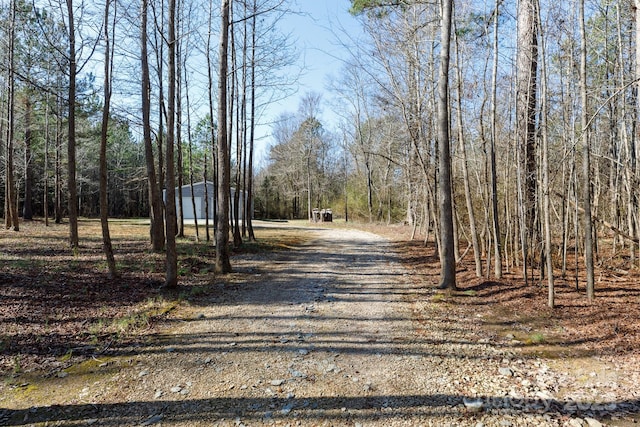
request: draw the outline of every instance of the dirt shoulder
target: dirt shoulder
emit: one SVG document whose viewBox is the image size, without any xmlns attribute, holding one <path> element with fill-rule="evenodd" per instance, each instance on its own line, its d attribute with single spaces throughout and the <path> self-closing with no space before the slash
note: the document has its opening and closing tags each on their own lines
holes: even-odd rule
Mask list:
<svg viewBox="0 0 640 427">
<path fill-rule="evenodd" d="M 164 329 L 148 338 L 107 349 L 46 379 L 19 375 L 9 388 L 5 382 L 0 399 L 0 425 L 157 425 L 186 426 L 211 425 L 448 425 L 477 426 L 580 425 L 598 421 L 620 425 L 631 423 L 640 410 L 637 388 L 640 378 L 636 365 L 617 366 L 618 359 L 543 357 L 528 351 L 517 336 L 507 337 L 491 328 L 485 313 L 452 301 L 460 296 L 438 294 L 432 274 L 402 265 L 397 247 L 386 239 L 361 230 L 306 228 L 313 240 L 284 250 L 241 254 L 234 257 L 235 272 L 223 281 L 209 282 L 207 291 L 167 314 Z M 571 365 L 579 359 L 582 366 Z"/>
</svg>

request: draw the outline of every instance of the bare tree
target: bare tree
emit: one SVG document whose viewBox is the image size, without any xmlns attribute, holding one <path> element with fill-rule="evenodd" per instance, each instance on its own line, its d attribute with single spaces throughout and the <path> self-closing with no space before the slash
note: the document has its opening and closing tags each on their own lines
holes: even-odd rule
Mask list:
<svg viewBox="0 0 640 427">
<path fill-rule="evenodd" d="M 253 191 L 254 175 L 253 166 L 255 138 L 256 114 L 256 36 L 257 0 L 253 0 L 252 16 L 251 23 L 251 43 L 250 66 L 250 112 L 250 126 L 249 143 L 248 164 L 247 181 L 246 185 L 247 189 L 247 196 L 245 200 L 246 207 L 244 220 L 247 226 L 249 239 L 251 242 L 256 240 L 252 222 L 253 212 Z"/>
<path fill-rule="evenodd" d="M 217 187 L 218 183 L 217 172 L 217 159 L 216 132 L 216 128 L 214 120 L 214 105 L 213 90 L 214 82 L 213 75 L 214 71 L 212 61 L 211 45 L 212 41 L 213 11 L 213 2 L 209 2 L 208 19 L 208 28 L 206 40 L 207 80 L 208 84 L 207 88 L 209 112 L 209 129 L 212 157 L 212 165 L 213 183 L 214 189 L 212 210 L 214 218 L 214 227 L 216 226 L 217 208 Z M 208 195 L 209 187 L 207 183 L 206 164 L 204 178 L 205 184 L 206 212 L 205 219 L 206 241 L 210 241 L 209 218 L 209 197 Z"/>
<path fill-rule="evenodd" d="M 548 287 L 548 305 L 551 309 L 555 307 L 555 288 L 552 249 L 551 214 L 551 203 L 550 199 L 551 187 L 549 155 L 550 157 L 548 118 L 549 113 L 548 74 L 545 51 L 545 42 L 542 26 L 539 30 L 541 37 L 540 45 L 541 55 L 541 108 L 542 146 L 542 185 L 543 201 L 542 210 L 544 226 L 544 252 L 546 260 L 547 279 Z M 540 17 L 537 22 L 540 24 Z"/>
<path fill-rule="evenodd" d="M 495 0 L 493 31 L 493 62 L 491 90 L 492 103 L 491 104 L 491 140 L 489 152 L 490 177 L 492 224 L 492 228 L 494 244 L 494 274 L 497 279 L 502 279 L 502 239 L 500 229 L 498 199 L 497 180 L 496 147 L 498 136 L 497 130 L 498 126 L 497 122 L 498 118 L 497 110 L 498 106 L 497 91 L 499 40 L 498 36 L 500 9 L 500 4 L 502 0 Z"/>
<path fill-rule="evenodd" d="M 305 165 L 306 188 L 307 200 L 307 212 L 309 221 L 313 221 L 313 206 L 314 196 L 320 190 L 316 188 L 319 181 L 315 179 L 316 161 L 318 157 L 319 150 L 319 146 L 321 142 L 320 133 L 322 129 L 322 124 L 318 121 L 321 99 L 321 94 L 317 93 L 307 92 L 300 101 L 299 112 L 301 123 L 294 135 L 300 161 Z"/>
<path fill-rule="evenodd" d="M 50 95 L 47 91 L 45 98 L 44 137 L 44 146 L 43 179 L 43 185 L 44 189 L 43 194 L 43 213 L 45 224 L 45 226 L 49 226 L 49 163 L 50 129 L 49 121 L 50 115 L 50 108 L 49 104 L 50 100 Z"/>
<path fill-rule="evenodd" d="M 476 277 L 482 277 L 482 262 L 474 209 L 471 191 L 469 174 L 468 169 L 468 162 L 464 129 L 462 103 L 463 90 L 462 71 L 462 63 L 458 38 L 454 22 L 454 37 L 457 77 L 456 81 L 457 101 L 457 118 L 458 142 L 460 149 L 462 165 L 463 180 L 465 195 L 465 200 L 468 213 L 469 225 L 473 248 L 476 273 Z"/>
<path fill-rule="evenodd" d="M 518 3 L 517 54 L 516 98 L 517 136 L 517 148 L 520 160 L 518 164 L 519 199 L 521 212 L 520 219 L 521 240 L 523 263 L 523 273 L 525 282 L 529 282 L 527 270 L 534 232 L 535 224 L 536 192 L 536 124 L 538 48 L 537 0 L 522 0 Z"/>
<path fill-rule="evenodd" d="M 62 119 L 62 114 L 58 114 L 56 122 L 55 139 L 55 156 L 54 179 L 54 207 L 55 223 L 59 225 L 62 221 L 63 198 L 62 171 L 62 153 L 63 147 L 62 130 L 63 126 Z M 56 111 L 62 112 L 64 95 L 60 92 L 57 97 L 57 106 Z M 60 79 L 57 80 L 58 88 L 61 88 Z"/>
<path fill-rule="evenodd" d="M 9 87 L 8 89 L 7 128 L 5 152 L 5 172 L 6 176 L 5 185 L 5 227 L 19 232 L 19 222 L 17 206 L 17 190 L 15 185 L 13 156 L 14 152 L 15 124 L 15 53 L 16 31 L 16 0 L 12 0 L 10 6 L 9 52 L 8 83 Z"/>
<path fill-rule="evenodd" d="M 32 201 L 33 197 L 33 152 L 32 148 L 33 140 L 33 125 L 32 120 L 33 112 L 32 91 L 31 87 L 26 87 L 24 93 L 24 197 L 22 213 L 24 220 L 33 220 L 33 205 Z"/>
<path fill-rule="evenodd" d="M 635 14 L 634 18 L 635 30 L 635 68 L 633 71 L 633 76 L 637 82 L 634 89 L 635 97 L 635 116 L 633 119 L 634 126 L 631 128 L 636 131 L 630 137 L 627 149 L 629 160 L 629 164 L 627 168 L 627 184 L 629 188 L 627 197 L 628 209 L 627 219 L 629 231 L 631 235 L 640 240 L 640 218 L 639 199 L 637 185 L 632 185 L 633 178 L 631 176 L 640 177 L 640 163 L 638 160 L 639 150 L 637 130 L 640 126 L 640 31 L 640 0 L 634 0 L 634 6 Z M 635 247 L 632 246 L 631 250 L 632 256 L 635 252 Z M 640 251 L 639 249 L 637 259 L 640 260 Z"/>
<path fill-rule="evenodd" d="M 168 105 L 167 112 L 166 167 L 166 205 L 165 209 L 166 215 L 165 225 L 166 229 L 166 267 L 165 288 L 176 288 L 178 284 L 176 235 L 177 231 L 175 180 L 175 166 L 174 162 L 176 103 L 176 0 L 169 0 L 168 35 L 168 88 L 167 101 Z"/>
<path fill-rule="evenodd" d="M 229 217 L 230 157 L 228 145 L 227 123 L 228 45 L 229 38 L 230 0 L 221 0 L 221 24 L 220 31 L 218 89 L 218 127 L 217 166 L 219 177 L 217 188 L 217 195 L 218 203 L 217 207 L 215 241 L 216 245 L 216 257 L 215 268 L 216 272 L 224 274 L 231 272 L 229 241 Z"/>
<path fill-rule="evenodd" d="M 592 218 L 591 185 L 590 146 L 588 123 L 589 121 L 587 85 L 587 52 L 584 7 L 584 0 L 579 0 L 580 48 L 580 83 L 581 105 L 582 109 L 581 114 L 581 123 L 583 159 L 583 198 L 584 206 L 585 260 L 587 279 L 587 296 L 590 301 L 594 299 L 594 275 L 593 252 L 593 231 Z"/>
<path fill-rule="evenodd" d="M 103 250 L 106 258 L 109 274 L 112 278 L 118 275 L 109 229 L 108 218 L 108 181 L 107 158 L 108 130 L 112 91 L 111 86 L 113 63 L 112 46 L 110 36 L 110 0 L 106 0 L 104 11 L 104 28 L 103 28 L 105 48 L 104 57 L 104 102 L 102 115 L 99 163 L 100 187 L 100 214 L 103 244 Z"/>
<path fill-rule="evenodd" d="M 150 199 L 150 212 L 151 222 L 150 229 L 152 249 L 156 252 L 163 251 L 165 238 L 164 227 L 163 205 L 160 190 L 161 185 L 158 184 L 153 151 L 151 131 L 150 112 L 151 95 L 149 63 L 148 60 L 148 39 L 147 35 L 148 15 L 148 0 L 141 0 L 141 62 L 142 84 L 141 92 L 142 98 L 142 118 L 143 136 L 145 151 L 145 161 L 147 173 L 147 177 Z"/>
<path fill-rule="evenodd" d="M 176 33 L 175 40 L 175 82 L 172 81 L 169 83 L 175 85 L 175 100 L 174 111 L 175 129 L 174 140 L 176 159 L 176 165 L 177 169 L 174 169 L 175 176 L 178 193 L 176 196 L 177 222 L 177 237 L 184 238 L 184 203 L 183 196 L 184 174 L 183 148 L 182 141 L 182 118 L 183 114 L 182 101 L 183 56 L 184 50 L 184 41 L 183 36 L 188 37 L 184 32 L 183 27 L 185 20 L 183 14 L 183 0 L 178 0 L 176 4 L 176 11 L 174 15 L 176 18 L 175 27 Z"/>
<path fill-rule="evenodd" d="M 241 18 L 242 27 L 232 21 L 230 34 L 231 66 L 231 76 L 230 80 L 231 92 L 229 99 L 229 138 L 234 138 L 233 126 L 235 121 L 235 132 L 236 164 L 234 181 L 235 189 L 233 196 L 230 200 L 232 211 L 232 232 L 234 248 L 239 248 L 242 244 L 242 237 L 240 229 L 240 203 L 242 168 L 243 145 L 246 138 L 246 122 L 244 118 L 246 111 L 246 64 L 247 32 L 246 1 L 244 7 L 245 16 Z M 236 32 L 243 28 L 243 41 L 236 43 Z M 234 16 L 233 2 L 230 3 L 230 15 Z M 242 49 L 242 58 L 238 60 L 238 49 Z"/>
<path fill-rule="evenodd" d="M 456 262 L 455 255 L 453 201 L 451 179 L 451 158 L 449 134 L 450 125 L 449 108 L 449 71 L 453 0 L 442 0 L 442 11 L 440 65 L 438 81 L 437 118 L 439 157 L 439 193 L 442 252 L 441 265 L 441 274 L 439 288 L 456 289 Z"/>
<path fill-rule="evenodd" d="M 68 108 L 68 132 L 67 151 L 68 173 L 68 198 L 69 220 L 69 241 L 70 245 L 74 250 L 78 248 L 79 244 L 78 227 L 78 204 L 76 174 L 76 91 L 77 65 L 76 38 L 73 0 L 66 0 L 67 10 L 68 51 L 69 71 L 68 94 L 67 98 Z"/>
<path fill-rule="evenodd" d="M 165 163 L 164 153 L 167 149 L 164 147 L 165 131 L 165 119 L 167 112 L 165 100 L 164 79 L 165 59 L 164 55 L 165 49 L 165 39 L 164 35 L 166 31 L 165 20 L 165 1 L 159 1 L 159 12 L 157 2 L 151 2 L 154 19 L 153 26 L 159 30 L 153 32 L 153 44 L 155 56 L 155 68 L 157 79 L 157 86 L 158 100 L 156 144 L 157 148 L 157 182 L 159 194 L 162 194 L 163 190 L 166 186 Z M 165 229 L 165 223 L 161 224 Z"/>
</svg>

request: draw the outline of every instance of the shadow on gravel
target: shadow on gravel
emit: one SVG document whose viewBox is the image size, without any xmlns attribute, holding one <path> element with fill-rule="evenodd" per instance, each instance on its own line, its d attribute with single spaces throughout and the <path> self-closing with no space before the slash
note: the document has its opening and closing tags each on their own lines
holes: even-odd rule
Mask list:
<svg viewBox="0 0 640 427">
<path fill-rule="evenodd" d="M 235 353 L 263 352 L 267 351 L 296 353 L 302 350 L 337 352 L 346 354 L 383 355 L 405 355 L 451 359 L 460 357 L 450 352 L 445 346 L 453 344 L 477 347 L 478 351 L 464 357 L 485 358 L 482 349 L 488 345 L 503 346 L 503 342 L 490 343 L 452 338 L 463 334 L 466 327 L 463 322 L 442 323 L 442 336 L 416 335 L 411 339 L 382 338 L 376 334 L 363 334 L 364 326 L 382 319 L 355 315 L 344 318 L 332 316 L 330 310 L 321 315 L 315 311 L 319 304 L 345 303 L 404 302 L 411 300 L 426 300 L 432 293 L 432 288 L 411 276 L 397 284 L 402 273 L 385 267 L 395 265 L 397 254 L 385 250 L 390 247 L 386 241 L 364 242 L 360 240 L 343 240 L 333 243 L 321 240 L 294 251 L 274 252 L 272 262 L 284 265 L 274 272 L 268 266 L 252 268 L 252 275 L 241 273 L 241 283 L 228 283 L 209 289 L 209 293 L 189 300 L 192 306 L 217 306 L 226 304 L 242 306 L 255 305 L 300 305 L 292 311 L 298 314 L 284 317 L 274 314 L 252 318 L 244 314 L 241 307 L 235 316 L 221 318 L 211 317 L 192 319 L 176 318 L 166 322 L 232 321 L 237 320 L 273 321 L 285 323 L 303 320 L 319 325 L 336 321 L 344 321 L 351 326 L 340 331 L 314 332 L 310 343 L 298 338 L 310 332 L 305 330 L 293 331 L 283 326 L 281 331 L 266 333 L 247 332 L 232 334 L 217 333 L 172 335 L 166 337 L 158 335 L 142 344 L 114 343 L 106 350 L 100 352 L 100 356 L 121 356 L 165 353 L 168 341 L 176 354 L 188 354 L 204 351 L 212 353 L 225 351 Z M 47 334 L 47 343 L 58 343 L 58 355 L 71 350 L 76 354 L 95 355 L 96 346 L 87 346 L 81 338 L 64 336 L 52 331 Z M 7 356 L 31 354 L 38 355 L 51 355 L 51 348 L 33 349 L 23 346 L 5 346 L 0 352 Z M 15 332 L 12 337 L 14 343 L 37 341 L 39 337 L 29 333 Z M 383 322 L 400 324 L 413 321 L 408 312 L 406 317 L 385 317 Z M 327 270 L 310 271 L 309 259 L 328 266 Z M 364 280 L 368 286 L 361 286 Z"/>
<path fill-rule="evenodd" d="M 447 341 L 423 340 L 418 343 L 412 342 L 403 343 L 398 340 L 377 339 L 373 336 L 364 336 L 357 340 L 353 339 L 353 333 L 332 333 L 323 338 L 323 334 L 314 334 L 313 343 L 309 345 L 293 343 L 281 343 L 282 338 L 288 334 L 275 334 L 263 337 L 255 336 L 249 339 L 235 336 L 224 340 L 213 340 L 209 337 L 198 335 L 183 336 L 179 337 L 171 336 L 168 340 L 172 346 L 171 352 L 177 354 L 197 354 L 203 352 L 227 352 L 235 354 L 246 353 L 267 353 L 272 352 L 298 354 L 303 351 L 324 351 L 335 354 L 388 355 L 426 357 L 437 357 L 443 359 L 472 359 L 483 360 L 487 358 L 480 350 L 474 357 L 468 354 L 463 356 L 453 354 L 445 348 L 441 350 L 434 348 L 430 352 L 421 351 L 418 347 L 422 345 L 449 345 L 453 344 L 468 345 L 473 343 L 451 340 Z M 128 349 L 108 351 L 107 357 L 131 356 L 145 354 L 162 354 L 167 352 L 166 344 L 159 343 L 158 346 L 132 350 Z M 181 347 L 181 339 L 186 345 Z"/>
<path fill-rule="evenodd" d="M 355 421 L 381 421 L 402 417 L 425 418 L 441 416 L 466 417 L 470 421 L 481 416 L 484 411 L 508 414 L 514 417 L 544 415 L 559 417 L 586 417 L 600 419 L 616 417 L 634 417 L 638 415 L 640 404 L 639 400 L 602 403 L 602 410 L 593 409 L 592 405 L 578 403 L 551 399 L 518 399 L 490 396 L 476 397 L 437 394 L 433 395 L 409 395 L 356 397 L 270 398 L 236 398 L 188 399 L 177 401 L 147 401 L 105 404 L 83 404 L 29 408 L 24 410 L 0 410 L 0 425 L 11 426 L 47 422 L 52 422 L 56 425 L 76 425 L 80 423 L 107 426 L 210 422 L 223 419 L 230 423 L 233 419 L 252 422 L 268 422 L 291 419 L 306 420 L 313 423 L 324 420 Z M 481 406 L 477 411 L 466 409 L 473 401 Z"/>
<path fill-rule="evenodd" d="M 196 298 L 189 302 L 195 306 L 203 306 L 227 304 L 239 305 L 312 304 L 318 302 L 361 302 L 365 299 L 370 302 L 404 302 L 409 295 L 417 299 L 430 292 L 425 283 L 406 283 L 400 286 L 393 285 L 402 274 L 395 270 L 399 266 L 396 254 L 390 250 L 387 242 L 383 241 L 342 240 L 335 242 L 324 240 L 317 240 L 290 251 L 278 251 L 270 253 L 268 262 L 255 265 L 250 263 L 237 269 L 241 283 L 227 283 L 214 294 L 204 298 Z M 366 289 L 362 286 L 363 281 L 367 283 Z"/>
<path fill-rule="evenodd" d="M 162 299 L 167 296 L 154 290 L 163 283 L 147 280 L 142 283 L 134 276 L 110 280 L 90 272 L 81 276 L 77 273 L 56 273 L 55 278 L 46 278 L 44 283 L 37 282 L 33 291 L 23 283 L 34 280 L 17 275 L 0 272 L 0 282 L 4 285 L 0 292 L 0 299 L 7 313 L 4 317 L 0 312 L 0 358 L 6 361 L 4 368 L 0 362 L 0 372 L 8 372 L 13 357 L 59 357 L 71 352 L 75 355 L 91 356 L 98 346 L 94 342 L 98 337 L 88 331 L 95 324 L 115 321 L 105 314 L 104 319 L 95 317 L 112 306 L 126 307 L 138 305 L 152 298 Z M 193 306 L 232 304 L 257 305 L 282 304 L 313 304 L 327 299 L 348 301 L 359 292 L 364 295 L 358 284 L 360 278 L 374 276 L 373 268 L 395 262 L 395 253 L 379 253 L 386 242 L 365 242 L 358 240 L 342 240 L 337 242 L 321 239 L 293 250 L 270 252 L 271 262 L 280 266 L 274 274 L 270 265 L 238 273 L 239 283 L 229 283 L 219 286 L 211 285 L 200 294 L 190 297 L 190 293 L 202 291 L 183 284 L 169 299 L 180 297 L 183 292 Z M 390 278 L 381 275 L 379 285 L 368 295 L 369 301 L 380 300 L 388 301 L 399 300 L 409 292 L 416 294 L 419 290 L 393 289 L 388 285 Z M 329 267 L 323 272 L 308 271 L 309 258 L 316 264 L 326 263 Z M 347 266 L 354 271 L 347 277 L 344 272 Z M 329 298 L 325 293 L 330 287 L 333 291 Z M 57 327 L 70 324 L 68 330 Z M 357 246 L 357 253 L 353 253 L 353 246 Z M 6 334 L 1 329 L 12 331 Z M 300 282 L 307 284 L 301 288 Z"/>
</svg>

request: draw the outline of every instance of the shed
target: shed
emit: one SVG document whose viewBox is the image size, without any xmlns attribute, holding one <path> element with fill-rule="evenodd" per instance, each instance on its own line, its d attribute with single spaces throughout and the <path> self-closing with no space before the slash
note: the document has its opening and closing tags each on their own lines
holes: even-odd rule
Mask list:
<svg viewBox="0 0 640 427">
<path fill-rule="evenodd" d="M 195 202 L 195 211 L 198 220 L 204 219 L 206 206 L 205 199 L 205 185 L 209 201 L 209 218 L 213 220 L 215 193 L 216 195 L 216 189 L 213 182 L 209 181 L 202 181 L 193 184 L 193 198 Z M 189 183 L 180 187 L 175 187 L 176 197 L 176 210 L 180 197 L 182 197 L 183 211 L 183 218 L 186 220 L 192 220 L 195 218 L 193 206 L 191 187 Z M 230 215 L 233 215 L 234 199 L 236 190 L 232 186 L 231 190 L 230 211 Z M 239 199 L 240 207 L 245 203 L 246 192 L 242 192 Z M 239 214 L 241 221 L 243 218 L 243 210 L 240 209 Z M 163 193 L 163 198 L 166 204 L 166 189 Z M 253 213 L 253 208 L 249 210 Z"/>
<path fill-rule="evenodd" d="M 332 222 L 332 210 L 330 209 L 323 209 L 321 210 L 317 208 L 313 208 L 312 211 L 312 221 L 315 222 Z"/>
</svg>

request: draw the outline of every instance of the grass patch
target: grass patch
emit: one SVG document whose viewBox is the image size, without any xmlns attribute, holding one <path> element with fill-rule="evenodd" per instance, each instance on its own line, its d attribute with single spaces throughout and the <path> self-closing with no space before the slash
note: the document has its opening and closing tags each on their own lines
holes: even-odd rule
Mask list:
<svg viewBox="0 0 640 427">
<path fill-rule="evenodd" d="M 180 300 L 167 300 L 160 298 L 149 299 L 145 305 L 134 312 L 115 319 L 111 322 L 110 326 L 106 328 L 106 332 L 124 334 L 136 332 L 150 327 L 153 321 L 167 315 L 180 304 Z"/>
<path fill-rule="evenodd" d="M 211 290 L 211 286 L 192 286 L 188 291 L 184 291 L 180 293 L 179 298 L 180 301 L 186 301 L 207 295 Z"/>
<path fill-rule="evenodd" d="M 255 241 L 245 241 L 240 248 L 233 250 L 237 253 L 252 253 L 256 254 L 265 253 L 281 250 L 293 250 L 311 240 L 306 236 L 300 236 L 299 231 L 295 232 L 280 230 L 279 235 L 270 233 Z"/>
<path fill-rule="evenodd" d="M 14 399 L 24 399 L 28 398 L 39 391 L 41 389 L 37 385 L 29 383 L 21 383 L 12 386 L 12 394 Z"/>
<path fill-rule="evenodd" d="M 72 358 L 73 354 L 73 350 L 70 349 L 61 357 L 58 359 L 62 362 L 66 362 L 70 360 Z"/>
<path fill-rule="evenodd" d="M 13 375 L 17 375 L 22 373 L 23 371 L 21 355 L 17 355 L 13 357 L 13 361 L 12 371 Z"/>
<path fill-rule="evenodd" d="M 526 345 L 538 345 L 543 344 L 547 342 L 545 335 L 539 332 L 535 332 L 535 333 L 530 334 L 528 338 L 524 341 Z"/>
<path fill-rule="evenodd" d="M 431 301 L 435 303 L 442 303 L 447 301 L 447 296 L 445 293 L 439 292 L 437 293 L 436 293 L 431 297 Z"/>
</svg>

